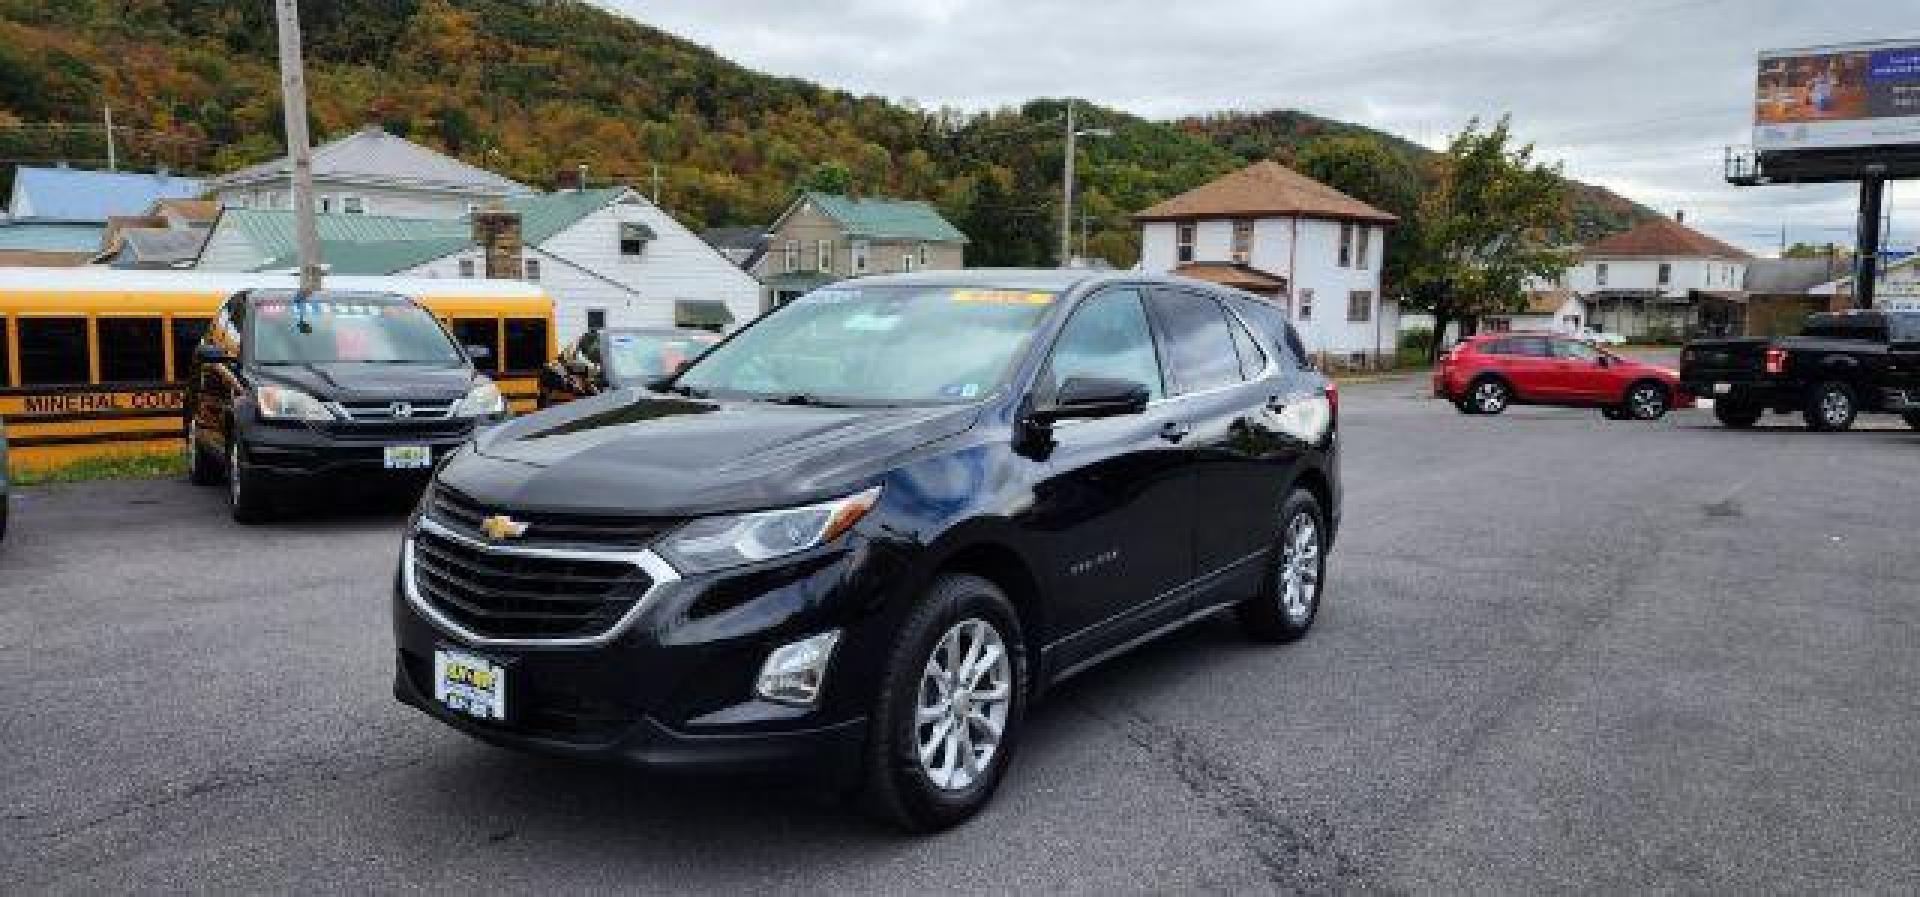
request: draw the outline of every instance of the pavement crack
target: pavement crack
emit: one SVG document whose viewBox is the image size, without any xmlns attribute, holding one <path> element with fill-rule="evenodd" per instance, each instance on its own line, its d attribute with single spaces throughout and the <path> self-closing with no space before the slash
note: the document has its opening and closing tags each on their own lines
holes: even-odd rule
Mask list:
<svg viewBox="0 0 1920 897">
<path fill-rule="evenodd" d="M 1204 747 L 1180 732 L 1125 707 L 1108 714 L 1076 700 L 1079 711 L 1114 728 L 1156 763 L 1174 774 L 1189 791 L 1214 813 L 1235 823 L 1244 831 L 1244 844 L 1259 862 L 1267 881 L 1287 891 L 1315 893 L 1370 888 L 1368 871 L 1336 843 L 1336 829 L 1316 812 L 1279 806 L 1287 800 L 1255 774 L 1239 770 L 1214 758 Z"/>
</svg>

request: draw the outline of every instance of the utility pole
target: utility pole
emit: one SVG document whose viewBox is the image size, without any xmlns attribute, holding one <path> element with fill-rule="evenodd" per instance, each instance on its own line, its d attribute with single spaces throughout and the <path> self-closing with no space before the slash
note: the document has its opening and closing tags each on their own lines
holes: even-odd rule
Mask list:
<svg viewBox="0 0 1920 897">
<path fill-rule="evenodd" d="M 1059 258 L 1059 266 L 1063 268 L 1069 266 L 1072 254 L 1071 243 L 1073 227 L 1074 195 L 1074 182 L 1076 147 L 1075 101 L 1071 99 L 1067 101 L 1065 121 L 1066 132 L 1063 185 L 1062 228 Z"/>
<path fill-rule="evenodd" d="M 292 184 L 300 293 L 307 294 L 320 290 L 322 276 L 317 229 L 314 214 L 311 149 L 307 125 L 307 108 L 301 35 L 298 14 L 298 0 L 276 0 L 279 58 L 287 146 L 292 165 Z"/>
<path fill-rule="evenodd" d="M 1854 304 L 1857 309 L 1871 310 L 1874 306 L 1880 244 L 1881 213 L 1886 179 L 1884 172 L 1870 172 L 1861 180 L 1854 286 Z"/>
<path fill-rule="evenodd" d="M 117 172 L 117 157 L 113 121 L 110 102 L 103 103 L 103 113 L 106 142 L 107 156 L 109 171 Z"/>
</svg>

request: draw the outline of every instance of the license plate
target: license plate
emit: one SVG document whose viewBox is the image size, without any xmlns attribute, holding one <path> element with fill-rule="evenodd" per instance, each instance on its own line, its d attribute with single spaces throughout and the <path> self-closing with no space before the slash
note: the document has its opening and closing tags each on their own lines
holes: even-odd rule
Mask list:
<svg viewBox="0 0 1920 897">
<path fill-rule="evenodd" d="M 432 454 L 430 446 L 389 446 L 384 448 L 384 465 L 386 469 L 422 469 L 432 467 Z"/>
<path fill-rule="evenodd" d="M 1716 383 L 1713 387 L 1714 394 L 1719 395 L 1729 394 L 1732 390 L 1732 384 L 1728 383 Z"/>
<path fill-rule="evenodd" d="M 449 649 L 436 649 L 434 661 L 434 698 L 449 709 L 483 719 L 504 720 L 506 711 L 505 669 L 485 659 L 464 651 Z"/>
</svg>

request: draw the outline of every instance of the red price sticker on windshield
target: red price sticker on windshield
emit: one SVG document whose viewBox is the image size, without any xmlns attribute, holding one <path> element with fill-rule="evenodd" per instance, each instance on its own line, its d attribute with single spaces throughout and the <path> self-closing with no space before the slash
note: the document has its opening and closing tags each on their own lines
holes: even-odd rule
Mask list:
<svg viewBox="0 0 1920 897">
<path fill-rule="evenodd" d="M 1055 294 L 1046 292 L 1007 290 L 954 290 L 951 297 L 954 302 L 969 302 L 1023 305 L 1047 305 L 1053 301 Z"/>
</svg>

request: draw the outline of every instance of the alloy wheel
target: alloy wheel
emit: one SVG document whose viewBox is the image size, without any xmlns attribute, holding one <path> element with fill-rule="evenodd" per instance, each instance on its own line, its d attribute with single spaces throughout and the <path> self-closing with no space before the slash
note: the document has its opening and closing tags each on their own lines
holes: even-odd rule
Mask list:
<svg viewBox="0 0 1920 897">
<path fill-rule="evenodd" d="M 1297 622 L 1304 619 L 1311 613 L 1319 592 L 1321 548 L 1317 523 L 1309 513 L 1297 513 L 1287 524 L 1283 536 L 1279 576 L 1279 595 L 1283 608 L 1289 619 Z"/>
<path fill-rule="evenodd" d="M 1475 391 L 1475 397 L 1476 403 L 1480 410 L 1486 413 L 1498 413 L 1504 409 L 1508 401 L 1506 388 L 1496 381 L 1490 380 L 1479 385 Z"/>
<path fill-rule="evenodd" d="M 1828 389 L 1823 395 L 1821 401 L 1822 414 L 1829 425 L 1837 427 L 1848 418 L 1851 412 L 1851 400 L 1844 390 L 1837 389 Z"/>
<path fill-rule="evenodd" d="M 1641 420 L 1652 420 L 1661 416 L 1665 410 L 1664 398 L 1657 388 L 1650 386 L 1643 386 L 1634 390 L 1630 397 L 1629 404 L 1634 417 Z"/>
<path fill-rule="evenodd" d="M 240 462 L 241 454 L 239 441 L 230 438 L 231 444 L 229 450 L 227 471 L 229 488 L 229 499 L 232 506 L 238 508 L 243 506 L 243 489 Z"/>
<path fill-rule="evenodd" d="M 1002 635 L 987 621 L 972 617 L 951 627 L 936 645 L 924 667 L 916 709 L 914 732 L 920 766 L 936 789 L 960 792 L 985 776 L 999 752 L 1013 698 L 1012 664 Z"/>
</svg>

